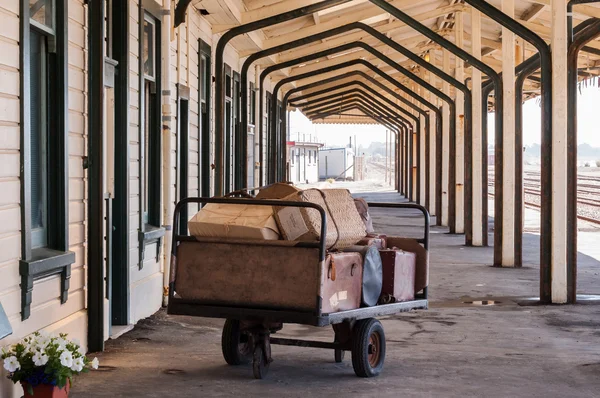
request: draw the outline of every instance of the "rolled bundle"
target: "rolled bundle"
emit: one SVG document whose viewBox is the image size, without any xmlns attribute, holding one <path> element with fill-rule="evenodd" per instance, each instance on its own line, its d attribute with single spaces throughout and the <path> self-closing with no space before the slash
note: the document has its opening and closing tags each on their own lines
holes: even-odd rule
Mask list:
<svg viewBox="0 0 600 398">
<path fill-rule="evenodd" d="M 363 259 L 363 270 L 362 293 L 362 305 L 368 307 L 376 305 L 381 294 L 383 281 L 382 278 L 382 260 L 378 248 L 375 246 L 359 246 L 355 245 L 344 249 L 345 252 L 357 252 L 361 254 Z"/>
</svg>

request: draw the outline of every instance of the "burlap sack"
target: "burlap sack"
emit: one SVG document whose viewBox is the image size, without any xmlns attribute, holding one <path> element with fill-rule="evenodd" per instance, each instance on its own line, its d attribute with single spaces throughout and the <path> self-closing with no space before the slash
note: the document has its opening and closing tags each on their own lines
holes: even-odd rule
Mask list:
<svg viewBox="0 0 600 398">
<path fill-rule="evenodd" d="M 282 200 L 309 202 L 320 205 L 325 211 L 327 220 L 327 226 L 326 245 L 328 249 L 341 249 L 355 244 L 366 235 L 365 226 L 355 206 L 354 201 L 349 191 L 341 189 L 320 190 L 316 189 L 309 189 L 304 191 L 297 192 L 284 198 Z M 286 207 L 282 207 L 275 210 L 275 218 L 284 239 L 298 241 L 311 241 L 320 240 L 321 218 L 317 209 Z"/>
<path fill-rule="evenodd" d="M 290 184 L 284 183 L 275 183 L 262 188 L 256 196 L 257 199 L 281 199 L 299 191 L 300 189 Z"/>
</svg>

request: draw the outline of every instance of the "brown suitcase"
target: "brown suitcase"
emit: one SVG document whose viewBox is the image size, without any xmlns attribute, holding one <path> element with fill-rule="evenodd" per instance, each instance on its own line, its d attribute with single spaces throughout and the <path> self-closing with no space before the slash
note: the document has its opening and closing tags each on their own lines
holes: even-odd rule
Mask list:
<svg viewBox="0 0 600 398">
<path fill-rule="evenodd" d="M 387 247 L 399 249 L 416 254 L 415 288 L 415 295 L 428 286 L 429 278 L 429 256 L 428 252 L 416 239 L 412 238 L 392 237 L 388 236 L 386 240 Z"/>
<path fill-rule="evenodd" d="M 380 303 L 400 302 L 414 300 L 415 292 L 415 282 L 416 254 L 393 249 L 387 249 L 385 250 L 380 250 L 383 268 L 383 281 L 382 290 L 380 298 Z"/>
<path fill-rule="evenodd" d="M 369 234 L 358 242 L 357 245 L 364 246 L 368 246 L 372 245 L 376 246 L 379 250 L 385 249 L 387 248 L 386 241 L 387 236 L 384 234 L 377 234 L 371 233 L 373 234 Z"/>
<path fill-rule="evenodd" d="M 330 253 L 326 258 L 322 272 L 321 282 L 322 304 L 322 313 L 330 313 L 355 309 L 359 308 L 361 303 L 362 285 L 363 260 L 360 253 L 352 252 Z"/>
</svg>

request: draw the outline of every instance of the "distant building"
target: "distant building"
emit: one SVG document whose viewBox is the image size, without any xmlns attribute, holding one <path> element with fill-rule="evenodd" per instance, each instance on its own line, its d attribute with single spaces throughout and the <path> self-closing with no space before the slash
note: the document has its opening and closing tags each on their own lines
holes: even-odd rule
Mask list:
<svg viewBox="0 0 600 398">
<path fill-rule="evenodd" d="M 340 147 L 338 148 L 328 148 L 322 149 L 319 153 L 319 179 L 324 180 L 331 178 L 338 180 L 354 180 L 354 152 L 352 148 L 348 147 Z"/>
<path fill-rule="evenodd" d="M 318 153 L 323 144 L 317 142 L 295 141 L 287 141 L 288 159 L 288 178 L 290 182 L 297 183 L 313 183 L 319 181 L 319 157 Z"/>
</svg>

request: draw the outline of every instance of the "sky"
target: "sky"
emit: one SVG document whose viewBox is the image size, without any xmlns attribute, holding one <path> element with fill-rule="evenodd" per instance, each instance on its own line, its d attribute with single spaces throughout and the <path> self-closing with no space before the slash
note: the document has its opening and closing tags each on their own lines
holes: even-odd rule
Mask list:
<svg viewBox="0 0 600 398">
<path fill-rule="evenodd" d="M 290 112 L 290 131 L 292 140 L 298 140 L 298 133 L 305 134 L 307 139 L 311 136 L 317 136 L 319 140 L 329 146 L 348 144 L 350 136 L 356 136 L 359 145 L 367 147 L 373 141 L 385 142 L 386 136 L 386 129 L 378 125 L 356 125 L 314 124 L 298 111 Z M 596 84 L 592 87 L 593 82 L 589 82 L 590 86 L 582 88 L 578 98 L 578 144 L 587 143 L 594 147 L 600 147 L 600 123 L 597 116 L 600 112 L 600 89 Z M 535 98 L 524 103 L 523 110 L 523 145 L 541 144 L 541 111 L 539 99 Z M 491 145 L 494 141 L 494 134 L 493 113 L 490 113 L 488 119 L 488 140 Z"/>
</svg>

